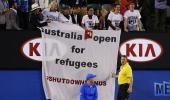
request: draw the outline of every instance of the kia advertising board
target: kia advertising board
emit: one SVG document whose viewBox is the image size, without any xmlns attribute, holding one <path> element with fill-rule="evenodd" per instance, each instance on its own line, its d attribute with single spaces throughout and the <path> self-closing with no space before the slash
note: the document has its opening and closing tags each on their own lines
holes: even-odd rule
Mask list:
<svg viewBox="0 0 170 100">
<path fill-rule="evenodd" d="M 22 49 L 23 45 L 29 41 L 34 38 L 39 38 L 40 36 L 40 32 L 38 31 L 4 31 L 6 32 L 1 31 L 2 38 L 0 40 L 1 45 L 0 52 L 0 69 L 40 69 L 41 67 L 41 62 L 39 61 L 34 60 L 30 59 L 24 54 L 23 55 Z M 32 49 L 36 49 L 35 43 Z M 30 45 L 31 47 L 31 44 Z"/>
<path fill-rule="evenodd" d="M 170 69 L 170 63 L 169 59 L 170 53 L 169 54 L 170 49 L 169 40 L 170 34 L 162 33 L 152 33 L 140 32 L 136 33 L 135 32 L 131 33 L 122 33 L 120 42 L 121 40 L 119 51 L 118 66 L 120 66 L 120 55 L 127 55 L 130 63 L 133 69 L 136 70 L 147 69 L 145 70 L 152 69 L 160 69 L 164 70 L 166 69 Z M 38 31 L 8 31 L 4 32 L 1 32 L 3 38 L 1 39 L 0 40 L 1 44 L 1 48 L 0 50 L 1 56 L 0 69 L 40 69 L 41 67 L 41 62 L 42 56 L 41 58 L 42 53 L 41 48 L 41 41 L 40 32 Z M 63 49 L 63 46 L 61 42 L 60 44 L 57 40 L 55 41 L 51 41 L 51 42 L 56 44 L 56 46 L 51 46 L 51 52 L 55 52 L 56 54 L 55 55 L 61 54 L 65 52 L 63 51 L 59 53 L 61 45 Z M 51 59 L 54 56 L 50 56 Z"/>
</svg>

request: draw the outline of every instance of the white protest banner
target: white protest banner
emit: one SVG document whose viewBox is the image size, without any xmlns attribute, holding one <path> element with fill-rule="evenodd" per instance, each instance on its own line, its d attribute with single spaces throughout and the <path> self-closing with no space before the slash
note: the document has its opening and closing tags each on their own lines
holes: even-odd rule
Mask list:
<svg viewBox="0 0 170 100">
<path fill-rule="evenodd" d="M 106 30 L 92 30 L 92 37 L 85 39 L 85 30 L 79 26 L 75 25 L 56 22 L 52 22 L 51 24 L 45 27 L 41 28 L 42 38 L 42 44 L 43 42 L 42 49 L 43 53 L 42 68 L 42 75 L 43 83 L 45 94 L 47 99 L 56 100 L 79 100 L 80 90 L 80 86 L 85 82 L 85 78 L 88 73 L 92 73 L 97 75 L 96 80 L 97 87 L 99 96 L 98 100 L 114 100 L 115 88 L 115 79 L 111 77 L 111 72 L 116 71 L 118 51 L 119 44 L 120 38 L 120 31 Z"/>
</svg>

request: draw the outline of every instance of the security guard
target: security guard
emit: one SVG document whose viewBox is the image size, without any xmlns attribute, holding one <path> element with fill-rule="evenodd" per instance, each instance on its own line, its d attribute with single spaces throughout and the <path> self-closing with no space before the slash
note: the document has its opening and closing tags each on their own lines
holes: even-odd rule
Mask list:
<svg viewBox="0 0 170 100">
<path fill-rule="evenodd" d="M 118 86 L 119 84 L 118 93 L 117 100 L 129 100 L 129 94 L 132 93 L 133 78 L 133 75 L 131 67 L 128 62 L 127 57 L 124 55 L 122 55 L 121 58 L 121 66 L 120 71 L 117 77 L 113 72 L 112 75 L 112 77 L 116 77 L 118 78 Z"/>
</svg>

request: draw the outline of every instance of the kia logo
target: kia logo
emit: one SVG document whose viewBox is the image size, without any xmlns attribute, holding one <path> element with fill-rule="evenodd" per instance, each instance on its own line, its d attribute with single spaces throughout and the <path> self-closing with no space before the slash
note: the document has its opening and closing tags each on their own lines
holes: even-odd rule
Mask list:
<svg viewBox="0 0 170 100">
<path fill-rule="evenodd" d="M 145 62 L 157 59 L 162 53 L 162 49 L 161 45 L 154 41 L 149 39 L 141 38 L 135 38 L 137 39 L 132 39 L 125 42 L 121 44 L 120 49 L 120 51 L 119 49 L 121 55 L 127 55 L 128 59 L 132 61 L 139 62 Z"/>
<path fill-rule="evenodd" d="M 43 41 L 42 40 L 41 38 L 34 38 L 36 39 L 32 39 L 23 44 L 22 49 L 21 47 L 22 51 L 22 52 L 26 57 L 31 59 L 34 60 L 38 61 L 42 61 L 42 59 L 47 60 L 54 60 L 54 59 L 63 57 L 66 53 L 67 52 L 67 48 L 65 44 L 57 40 L 53 39 L 48 39 L 48 38 Z M 44 50 L 41 49 L 44 48 Z M 44 57 L 41 56 L 44 55 Z M 45 45 L 42 45 L 43 44 Z"/>
</svg>

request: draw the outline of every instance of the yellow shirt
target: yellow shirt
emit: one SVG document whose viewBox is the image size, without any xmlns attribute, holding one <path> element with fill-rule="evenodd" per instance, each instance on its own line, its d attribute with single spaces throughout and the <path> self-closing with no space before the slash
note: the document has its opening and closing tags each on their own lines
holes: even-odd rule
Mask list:
<svg viewBox="0 0 170 100">
<path fill-rule="evenodd" d="M 130 65 L 129 64 L 129 63 L 124 64 L 126 65 L 121 66 L 121 67 L 118 77 L 118 83 L 119 85 L 127 83 L 130 83 L 131 79 L 133 75 L 132 74 L 132 70 Z"/>
</svg>

